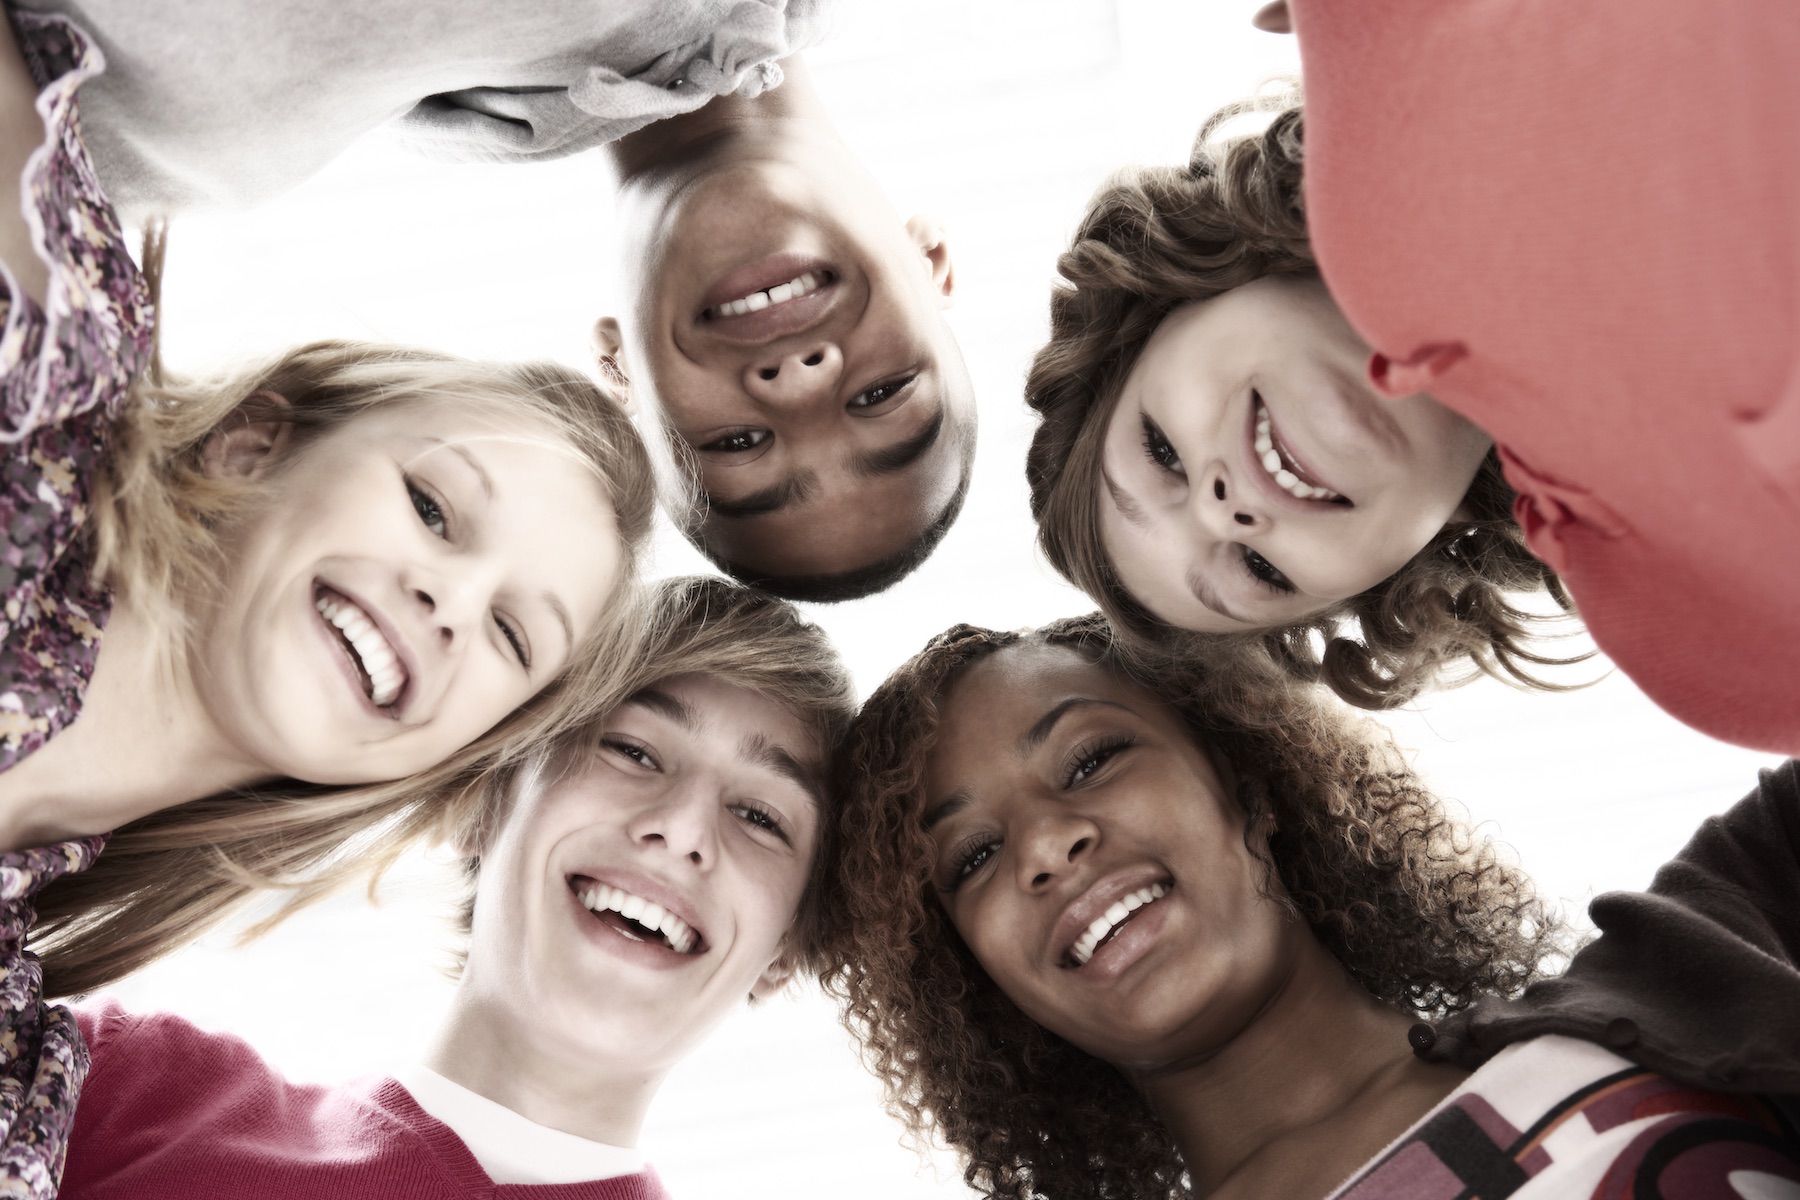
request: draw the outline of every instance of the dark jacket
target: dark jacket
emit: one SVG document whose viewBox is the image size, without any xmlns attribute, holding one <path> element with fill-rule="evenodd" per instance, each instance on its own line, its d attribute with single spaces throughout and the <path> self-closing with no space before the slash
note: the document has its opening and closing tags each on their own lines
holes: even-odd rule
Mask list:
<svg viewBox="0 0 1800 1200">
<path fill-rule="evenodd" d="M 1721 1091 L 1756 1092 L 1784 1098 L 1783 1109 L 1800 1112 L 1800 1107 L 1800 970 L 1800 767 L 1792 760 L 1760 774 L 1760 786 L 1723 815 L 1708 819 L 1678 856 L 1660 869 L 1647 893 L 1615 892 L 1598 896 L 1588 910 L 1601 935 L 1580 950 L 1563 975 L 1534 984 L 1518 999 L 1484 1001 L 1433 1026 L 1414 1027 L 1412 1044 L 1422 1057 L 1474 1069 L 1510 1044 L 1546 1034 L 1562 1034 L 1596 1042 L 1672 1079 Z"/>
</svg>

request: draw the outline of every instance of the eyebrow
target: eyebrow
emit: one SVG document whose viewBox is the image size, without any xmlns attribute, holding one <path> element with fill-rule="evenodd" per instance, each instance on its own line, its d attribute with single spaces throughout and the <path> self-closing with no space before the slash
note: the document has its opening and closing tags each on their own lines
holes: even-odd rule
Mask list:
<svg viewBox="0 0 1800 1200">
<path fill-rule="evenodd" d="M 1030 754 L 1043 744 L 1063 717 L 1076 709 L 1092 706 L 1105 706 L 1138 716 L 1135 710 L 1119 702 L 1097 697 L 1073 696 L 1064 699 L 1051 707 L 1021 735 L 1018 745 L 1021 754 Z M 947 818 L 966 808 L 972 801 L 966 789 L 959 789 L 925 812 L 922 817 L 922 828 L 927 832 Z"/>
<path fill-rule="evenodd" d="M 568 647 L 571 652 L 575 649 L 575 635 L 572 622 L 566 607 L 560 597 L 553 593 L 546 591 L 540 597 L 560 624 Z"/>
<path fill-rule="evenodd" d="M 811 770 L 786 749 L 762 734 L 753 734 L 746 737 L 739 747 L 739 757 L 753 764 L 773 771 L 793 783 L 804 791 L 818 810 L 824 811 L 825 797 L 815 771 Z"/>
<path fill-rule="evenodd" d="M 817 477 L 812 471 L 801 469 L 778 483 L 735 500 L 720 500 L 709 494 L 703 494 L 704 502 L 712 515 L 740 519 L 774 512 L 811 498 L 817 488 Z"/>
<path fill-rule="evenodd" d="M 918 461 L 936 444 L 946 423 L 944 409 L 941 403 L 931 418 L 919 433 L 880 450 L 854 453 L 849 460 L 849 467 L 852 473 L 861 478 L 870 478 L 901 471 Z"/>
<path fill-rule="evenodd" d="M 701 723 L 699 712 L 684 700 L 650 686 L 637 692 L 623 702 L 629 705 L 638 705 L 679 725 L 690 732 L 697 731 Z"/>
<path fill-rule="evenodd" d="M 1188 587 L 1198 602 L 1212 611 L 1229 619 L 1245 624 L 1254 624 L 1228 606 L 1202 573 L 1197 568 L 1190 571 L 1185 581 Z"/>
<path fill-rule="evenodd" d="M 1115 506 L 1127 521 L 1140 528 L 1148 529 L 1148 518 L 1136 501 L 1115 482 L 1103 464 L 1100 469 L 1101 476 Z"/>
<path fill-rule="evenodd" d="M 459 456 L 476 476 L 488 500 L 494 499 L 495 491 L 491 477 L 473 453 L 463 445 L 425 434 L 422 440 L 435 446 L 445 448 Z"/>
</svg>

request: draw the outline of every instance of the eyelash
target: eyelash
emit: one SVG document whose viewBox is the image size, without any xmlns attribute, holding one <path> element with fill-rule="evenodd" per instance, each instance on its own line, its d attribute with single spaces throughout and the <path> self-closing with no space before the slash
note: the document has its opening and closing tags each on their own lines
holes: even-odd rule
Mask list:
<svg viewBox="0 0 1800 1200">
<path fill-rule="evenodd" d="M 423 525 L 437 537 L 448 539 L 448 520 L 442 504 L 433 496 L 422 488 L 409 476 L 402 475 L 403 480 L 410 502 Z"/>
<path fill-rule="evenodd" d="M 878 407 L 906 389 L 917 378 L 914 374 L 877 384 L 852 398 L 847 407 L 853 410 L 857 409 Z"/>
<path fill-rule="evenodd" d="M 1247 547 L 1239 547 L 1242 551 L 1241 560 L 1253 582 L 1271 592 L 1280 595 L 1293 594 L 1296 590 L 1295 585 L 1263 556 Z"/>
<path fill-rule="evenodd" d="M 1153 465 L 1164 471 L 1185 477 L 1179 456 L 1158 426 L 1146 414 L 1142 419 L 1143 441 L 1144 452 Z"/>
<path fill-rule="evenodd" d="M 1063 785 L 1066 790 L 1089 778 L 1115 756 L 1134 744 L 1135 738 L 1127 734 L 1117 734 L 1106 736 L 1078 747 L 1071 757 L 1064 773 Z"/>
<path fill-rule="evenodd" d="M 951 857 L 951 876 L 947 884 L 940 887 L 943 891 L 954 892 L 975 872 L 991 860 L 993 854 L 998 852 L 1001 843 L 990 834 L 983 832 L 970 835 L 953 849 Z M 980 857 L 985 853 L 988 857 Z"/>
<path fill-rule="evenodd" d="M 757 803 L 741 802 L 732 806 L 732 810 L 748 825 L 757 830 L 769 833 L 777 837 L 784 843 L 791 845 L 791 839 L 781 819 L 771 810 Z"/>
<path fill-rule="evenodd" d="M 710 442 L 697 447 L 699 451 L 733 454 L 746 453 L 762 446 L 770 436 L 770 430 L 752 428 L 729 432 Z"/>
</svg>

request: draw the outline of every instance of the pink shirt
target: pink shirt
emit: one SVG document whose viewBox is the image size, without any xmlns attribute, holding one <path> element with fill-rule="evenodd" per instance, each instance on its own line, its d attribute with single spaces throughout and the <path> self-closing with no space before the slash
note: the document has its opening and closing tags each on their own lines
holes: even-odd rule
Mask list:
<svg viewBox="0 0 1800 1200">
<path fill-rule="evenodd" d="M 92 1062 L 76 1113 L 60 1195 L 65 1200 L 320 1200 L 669 1200 L 653 1170 L 586 1183 L 529 1185 L 494 1183 L 451 1129 L 424 1112 L 405 1089 L 393 1079 L 369 1079 L 338 1087 L 293 1084 L 281 1077 L 239 1038 L 201 1031 L 173 1014 L 131 1014 L 112 1003 L 77 1011 L 80 1029 Z"/>
<path fill-rule="evenodd" d="M 1456 0 L 1291 0 L 1306 82 L 1306 201 L 1313 242 L 1328 285 L 1357 330 L 1380 352 L 1371 373 L 1396 394 L 1425 389 L 1496 436 L 1532 549 L 1561 573 L 1599 645 L 1661 706 L 1704 732 L 1752 747 L 1800 754 L 1800 5 L 1791 0 Z"/>
</svg>

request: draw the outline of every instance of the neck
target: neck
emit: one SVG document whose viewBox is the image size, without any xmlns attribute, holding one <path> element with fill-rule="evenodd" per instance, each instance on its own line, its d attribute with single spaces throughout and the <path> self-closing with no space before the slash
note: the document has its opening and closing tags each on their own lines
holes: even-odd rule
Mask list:
<svg viewBox="0 0 1800 1200">
<path fill-rule="evenodd" d="M 596 1062 L 571 1052 L 569 1038 L 552 1022 L 522 1026 L 516 1016 L 517 1005 L 497 1004 L 484 998 L 465 973 L 447 1019 L 424 1063 L 432 1071 L 540 1125 L 594 1141 L 625 1147 L 635 1147 L 651 1101 L 662 1083 L 663 1072 Z"/>
<path fill-rule="evenodd" d="M 1280 993 L 1244 1031 L 1204 1059 L 1126 1072 L 1175 1139 L 1192 1179 L 1194 1195 L 1326 1195 L 1451 1091 L 1466 1075 L 1457 1069 L 1421 1062 L 1412 1054 L 1405 1035 L 1412 1020 L 1381 1005 L 1353 981 L 1324 948 L 1308 938 L 1308 948 Z"/>
<path fill-rule="evenodd" d="M 752 100 L 733 95 L 719 96 L 698 110 L 654 123 L 609 145 L 608 150 L 623 189 L 644 185 L 674 173 L 690 163 L 746 146 L 777 147 L 787 143 L 808 143 L 823 137 L 836 142 L 835 130 L 803 61 L 797 55 L 782 62 L 785 78 L 781 86 Z"/>
<path fill-rule="evenodd" d="M 269 778 L 268 770 L 237 752 L 215 725 L 191 682 L 184 655 L 167 653 L 168 638 L 122 600 L 114 608 L 77 719 L 44 746 L 0 776 L 0 848 L 17 849 L 103 833 L 161 809 Z"/>
</svg>

